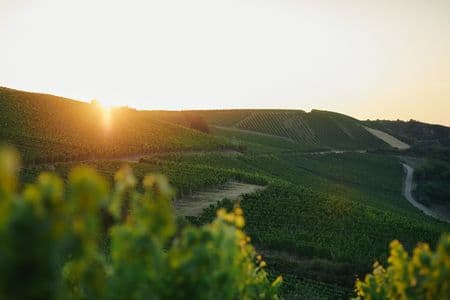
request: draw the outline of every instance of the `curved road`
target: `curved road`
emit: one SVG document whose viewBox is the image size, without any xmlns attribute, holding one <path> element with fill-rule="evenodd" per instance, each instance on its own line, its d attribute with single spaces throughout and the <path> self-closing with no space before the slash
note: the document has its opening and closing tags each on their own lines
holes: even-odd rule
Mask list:
<svg viewBox="0 0 450 300">
<path fill-rule="evenodd" d="M 442 216 L 438 213 L 425 206 L 414 199 L 412 195 L 413 183 L 413 177 L 414 169 L 410 166 L 404 163 L 403 162 L 403 166 L 406 172 L 406 174 L 404 186 L 404 195 L 407 200 L 415 207 L 420 210 L 425 214 L 441 221 L 448 222 L 450 223 L 449 219 Z"/>
</svg>

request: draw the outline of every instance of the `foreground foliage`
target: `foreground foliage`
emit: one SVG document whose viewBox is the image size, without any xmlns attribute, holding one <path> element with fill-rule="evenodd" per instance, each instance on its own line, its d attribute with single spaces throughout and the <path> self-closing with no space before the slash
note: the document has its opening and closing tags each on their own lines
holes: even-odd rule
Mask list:
<svg viewBox="0 0 450 300">
<path fill-rule="evenodd" d="M 390 245 L 390 256 L 388 260 L 389 265 L 386 270 L 379 264 L 375 262 L 373 274 L 366 275 L 364 281 L 357 280 L 356 284 L 356 288 L 358 295 L 366 299 L 450 299 L 450 235 L 447 234 L 442 236 L 435 252 L 431 251 L 428 244 L 419 244 L 414 250 L 411 258 L 401 244 L 395 239 Z"/>
<path fill-rule="evenodd" d="M 221 209 L 214 221 L 201 227 L 186 226 L 182 228 L 177 225 L 170 203 L 173 192 L 165 178 L 158 175 L 145 177 L 142 184 L 143 193 L 137 191 L 138 184 L 130 169 L 124 168 L 116 174 L 114 187 L 110 190 L 107 181 L 92 169 L 79 167 L 70 172 L 67 185 L 56 175 L 42 172 L 34 184 L 29 184 L 20 192 L 17 180 L 18 165 L 15 153 L 9 150 L 0 152 L 0 251 L 0 299 L 277 299 L 277 291 L 281 281 L 280 277 L 270 283 L 264 270 L 265 263 L 256 253 L 242 229 L 244 222 L 241 209 L 237 208 L 230 214 Z"/>
</svg>

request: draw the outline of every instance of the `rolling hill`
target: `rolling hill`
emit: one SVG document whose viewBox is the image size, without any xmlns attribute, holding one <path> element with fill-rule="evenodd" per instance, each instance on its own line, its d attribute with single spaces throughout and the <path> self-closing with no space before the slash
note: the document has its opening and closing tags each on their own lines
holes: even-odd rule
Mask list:
<svg viewBox="0 0 450 300">
<path fill-rule="evenodd" d="M 99 104 L 82 102 L 45 94 L 32 93 L 5 88 L 0 88 L 0 104 L 3 112 L 0 117 L 0 139 L 4 142 L 14 144 L 23 154 L 26 160 L 38 162 L 80 160 L 92 158 L 121 157 L 171 151 L 233 149 L 238 148 L 234 140 L 245 134 L 272 140 L 272 144 L 278 147 L 280 143 L 291 149 L 303 151 L 334 149 L 379 149 L 390 148 L 387 144 L 367 132 L 356 119 L 337 113 L 314 110 L 309 113 L 299 110 L 257 110 L 179 111 L 139 111 L 123 107 L 105 111 Z M 190 128 L 189 119 L 193 116 L 204 119 L 217 134 L 209 135 Z"/>
<path fill-rule="evenodd" d="M 362 126 L 360 121 L 342 114 L 327 111 L 313 110 L 308 113 L 301 110 L 206 110 L 204 111 L 192 111 L 159 113 L 161 118 L 170 122 L 186 125 L 186 120 L 185 115 L 192 114 L 196 114 L 205 120 L 208 124 L 214 128 L 248 132 L 254 132 L 283 138 L 310 148 L 335 149 L 369 149 L 390 148 L 387 144 L 372 135 Z"/>
<path fill-rule="evenodd" d="M 419 242 L 436 243 L 442 233 L 450 230 L 449 225 L 426 216 L 407 202 L 402 195 L 403 168 L 398 158 L 399 152 L 367 131 L 363 126 L 372 126 L 342 114 L 314 110 L 308 113 L 298 110 L 221 110 L 199 111 L 138 111 L 126 108 L 118 108 L 108 112 L 96 105 L 48 95 L 30 93 L 0 88 L 0 140 L 16 146 L 28 162 L 51 162 L 25 164 L 20 174 L 22 184 L 34 182 L 41 171 L 53 171 L 66 178 L 71 168 L 81 163 L 92 166 L 112 182 L 116 171 L 126 162 L 130 164 L 139 182 L 137 188 L 143 190 L 142 181 L 146 173 L 164 173 L 176 190 L 175 197 L 204 192 L 209 188 L 221 189 L 231 182 L 257 185 L 262 188 L 250 194 L 245 194 L 237 200 L 246 218 L 245 232 L 251 236 L 252 242 L 267 262 L 271 276 L 284 276 L 283 295 L 286 299 L 344 299 L 352 296 L 355 278 L 369 272 L 374 261 L 386 262 L 388 243 L 394 239 L 400 240 L 410 250 Z M 219 207 L 230 208 L 236 205 L 234 201 L 225 199 L 208 207 L 200 214 L 181 219 L 181 224 L 202 225 L 213 219 Z M 208 134 L 189 128 L 193 117 L 200 118 L 210 126 Z M 130 162 L 129 155 L 140 157 Z"/>
<path fill-rule="evenodd" d="M 224 138 L 210 136 L 200 132 L 155 118 L 150 114 L 126 108 L 118 108 L 107 112 L 97 104 L 90 104 L 50 95 L 24 92 L 0 87 L 0 106 L 2 110 L 0 117 L 0 140 L 15 145 L 28 161 L 57 161 L 80 160 L 91 158 L 124 157 L 133 155 L 167 151 L 179 151 L 233 148 Z"/>
</svg>

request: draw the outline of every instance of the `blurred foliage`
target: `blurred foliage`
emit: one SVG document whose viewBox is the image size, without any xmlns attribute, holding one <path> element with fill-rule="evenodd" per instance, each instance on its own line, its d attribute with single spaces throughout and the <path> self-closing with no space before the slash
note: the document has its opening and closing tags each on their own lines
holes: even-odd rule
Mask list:
<svg viewBox="0 0 450 300">
<path fill-rule="evenodd" d="M 4 149 L 0 155 L 0 299 L 278 299 L 277 292 L 281 282 L 281 276 L 270 282 L 264 269 L 266 264 L 256 253 L 242 229 L 245 223 L 241 208 L 236 208 L 229 213 L 221 209 L 212 223 L 197 227 L 185 224 L 179 229 L 171 207 L 173 192 L 165 177 L 158 175 L 146 176 L 142 182 L 143 192 L 137 192 L 137 182 L 130 168 L 123 168 L 116 174 L 114 186 L 110 189 L 107 181 L 94 170 L 86 167 L 75 168 L 70 173 L 66 184 L 56 175 L 49 173 L 41 173 L 36 182 L 19 189 L 17 178 L 19 163 L 16 153 L 10 149 Z"/>
<path fill-rule="evenodd" d="M 364 281 L 357 280 L 356 285 L 356 290 L 359 296 L 365 299 L 450 299 L 450 235 L 447 234 L 442 236 L 435 252 L 431 251 L 428 244 L 420 244 L 415 248 L 411 258 L 400 243 L 396 240 L 392 241 L 390 245 L 390 256 L 388 260 L 389 265 L 386 269 L 377 262 L 374 265 L 373 273 L 366 275 Z"/>
</svg>

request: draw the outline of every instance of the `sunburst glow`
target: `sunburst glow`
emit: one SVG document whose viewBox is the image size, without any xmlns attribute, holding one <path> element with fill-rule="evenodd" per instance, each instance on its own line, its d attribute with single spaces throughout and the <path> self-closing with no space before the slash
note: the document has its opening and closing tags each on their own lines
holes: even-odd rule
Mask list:
<svg viewBox="0 0 450 300">
<path fill-rule="evenodd" d="M 112 108 L 109 106 L 104 106 L 106 107 L 102 107 L 102 113 L 103 127 L 106 131 L 110 131 L 112 126 Z"/>
<path fill-rule="evenodd" d="M 111 130 L 113 121 L 113 107 L 107 102 L 102 101 L 96 99 L 91 101 L 91 105 L 92 104 L 94 109 L 98 111 L 99 113 L 101 124 L 102 127 L 105 132 L 109 132 Z"/>
</svg>

